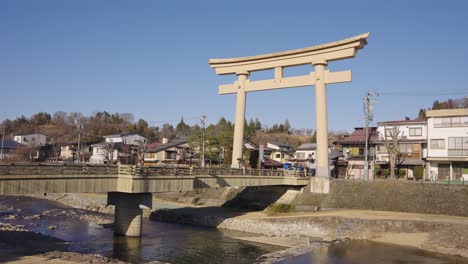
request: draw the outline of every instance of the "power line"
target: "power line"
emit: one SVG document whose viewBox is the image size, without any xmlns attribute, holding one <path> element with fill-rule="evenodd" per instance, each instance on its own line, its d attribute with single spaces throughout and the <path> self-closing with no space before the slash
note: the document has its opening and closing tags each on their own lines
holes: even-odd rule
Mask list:
<svg viewBox="0 0 468 264">
<path fill-rule="evenodd" d="M 456 89 L 454 90 L 438 91 L 434 91 L 414 92 L 406 92 L 402 91 L 388 92 L 377 92 L 377 95 L 390 96 L 418 96 L 416 97 L 423 96 L 431 96 L 452 95 L 468 95 L 468 90 Z"/>
</svg>

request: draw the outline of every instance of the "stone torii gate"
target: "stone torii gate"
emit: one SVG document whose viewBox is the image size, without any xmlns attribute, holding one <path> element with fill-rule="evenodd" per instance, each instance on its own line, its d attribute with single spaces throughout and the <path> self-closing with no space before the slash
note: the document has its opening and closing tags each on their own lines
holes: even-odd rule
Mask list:
<svg viewBox="0 0 468 264">
<path fill-rule="evenodd" d="M 219 94 L 237 94 L 236 103 L 236 112 L 233 144 L 232 167 L 239 167 L 238 160 L 242 158 L 246 97 L 247 92 L 307 86 L 316 85 L 316 124 L 317 146 L 317 160 L 316 177 L 312 182 L 312 191 L 328 193 L 329 187 L 329 178 L 330 174 L 328 154 L 327 100 L 326 93 L 326 84 L 346 82 L 351 82 L 351 71 L 331 72 L 325 68 L 329 61 L 351 58 L 355 57 L 357 51 L 366 45 L 369 32 L 354 37 L 338 41 L 310 47 L 268 54 L 244 57 L 223 59 L 210 59 L 209 63 L 218 75 L 236 74 L 239 78 L 233 84 L 219 85 Z M 285 67 L 308 65 L 313 65 L 315 71 L 307 75 L 291 77 L 283 77 L 283 71 Z M 274 79 L 255 81 L 250 81 L 248 77 L 250 72 L 274 69 Z"/>
</svg>

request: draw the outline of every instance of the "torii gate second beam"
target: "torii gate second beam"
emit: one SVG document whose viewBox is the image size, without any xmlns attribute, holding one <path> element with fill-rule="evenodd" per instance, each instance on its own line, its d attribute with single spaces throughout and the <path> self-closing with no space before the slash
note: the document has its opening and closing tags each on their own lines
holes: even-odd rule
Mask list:
<svg viewBox="0 0 468 264">
<path fill-rule="evenodd" d="M 238 160 L 242 158 L 244 123 L 245 118 L 246 92 L 316 85 L 316 120 L 317 142 L 317 162 L 316 175 L 324 179 L 330 177 L 328 154 L 327 100 L 326 95 L 326 84 L 332 83 L 351 82 L 351 71 L 331 72 L 324 69 L 329 61 L 351 58 L 355 57 L 357 51 L 366 45 L 369 32 L 354 37 L 330 43 L 298 49 L 262 55 L 224 59 L 210 59 L 209 64 L 219 75 L 234 74 L 238 75 L 238 80 L 231 84 L 219 85 L 219 94 L 227 94 L 236 93 L 236 114 L 233 144 L 232 167 L 238 167 Z M 296 66 L 308 64 L 313 65 L 315 71 L 307 75 L 284 78 L 283 73 L 284 67 Z M 251 81 L 246 78 L 254 71 L 268 70 L 274 68 L 274 79 L 257 81 Z M 328 187 L 324 187 L 325 192 L 328 192 Z"/>
</svg>

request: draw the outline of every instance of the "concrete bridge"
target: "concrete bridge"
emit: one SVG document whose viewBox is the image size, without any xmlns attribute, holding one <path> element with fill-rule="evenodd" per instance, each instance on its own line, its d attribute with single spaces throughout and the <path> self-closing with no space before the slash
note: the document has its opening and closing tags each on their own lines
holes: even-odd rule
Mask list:
<svg viewBox="0 0 468 264">
<path fill-rule="evenodd" d="M 162 192 L 185 191 L 201 188 L 254 186 L 306 186 L 309 182 L 308 178 L 293 174 L 289 176 L 288 171 L 278 171 L 249 169 L 187 168 L 135 166 L 131 165 L 100 165 L 78 164 L 67 165 L 59 164 L 25 163 L 12 163 L 8 164 L 0 164 L 0 195 L 48 193 L 108 193 L 108 205 L 115 205 L 114 230 L 116 234 L 131 236 L 141 236 L 142 209 L 150 209 L 152 205 L 152 193 Z"/>
</svg>

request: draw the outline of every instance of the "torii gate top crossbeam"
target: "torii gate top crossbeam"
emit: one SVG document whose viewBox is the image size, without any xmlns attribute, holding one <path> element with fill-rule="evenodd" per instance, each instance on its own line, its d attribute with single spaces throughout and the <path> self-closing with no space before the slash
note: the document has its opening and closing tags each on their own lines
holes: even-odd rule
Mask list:
<svg viewBox="0 0 468 264">
<path fill-rule="evenodd" d="M 210 66 L 215 69 L 216 73 L 220 75 L 245 73 L 247 72 L 273 69 L 279 67 L 297 66 L 300 65 L 313 64 L 320 61 L 330 61 L 351 58 L 355 56 L 358 49 L 363 48 L 367 43 L 367 38 L 369 37 L 369 33 L 365 33 L 360 35 L 346 39 L 320 45 L 286 51 L 260 55 L 234 58 L 220 59 L 210 59 L 209 62 Z"/>
</svg>

